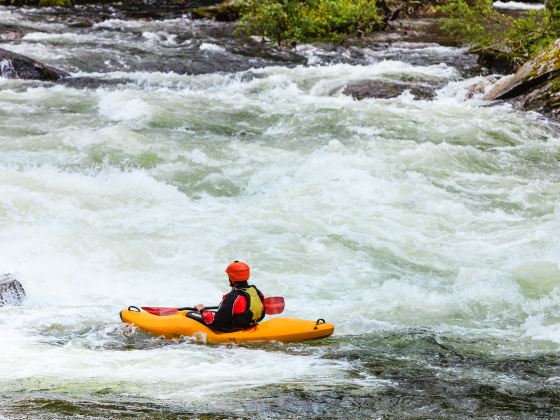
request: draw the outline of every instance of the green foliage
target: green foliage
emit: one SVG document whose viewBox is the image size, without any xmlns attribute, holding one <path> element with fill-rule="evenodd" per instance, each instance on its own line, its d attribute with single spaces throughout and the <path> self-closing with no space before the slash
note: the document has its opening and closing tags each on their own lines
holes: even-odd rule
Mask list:
<svg viewBox="0 0 560 420">
<path fill-rule="evenodd" d="M 246 34 L 263 36 L 273 39 L 279 44 L 285 41 L 302 41 L 318 39 L 333 40 L 339 40 L 349 36 L 354 36 L 370 32 L 380 27 L 381 20 L 374 0 L 254 0 L 243 14 L 239 22 L 238 31 Z"/>
<path fill-rule="evenodd" d="M 447 4 L 439 8 L 447 16 L 441 20 L 441 27 L 447 32 L 471 45 L 490 45 L 494 39 L 491 28 L 500 26 L 505 24 L 509 25 L 507 18 L 492 8 L 493 0 L 476 0 L 470 4 L 464 0 L 452 0 Z"/>
<path fill-rule="evenodd" d="M 70 7 L 74 4 L 72 0 L 39 0 L 39 6 L 51 7 L 52 6 L 66 7 Z"/>
<path fill-rule="evenodd" d="M 560 0 L 549 0 L 546 10 L 529 12 L 526 17 L 518 18 L 507 16 L 492 8 L 492 0 L 451 0 L 445 5 L 438 8 L 446 16 L 440 20 L 442 28 L 446 31 L 470 46 L 481 49 L 491 49 L 508 52 L 515 56 L 530 57 L 550 44 L 560 35 Z"/>
</svg>

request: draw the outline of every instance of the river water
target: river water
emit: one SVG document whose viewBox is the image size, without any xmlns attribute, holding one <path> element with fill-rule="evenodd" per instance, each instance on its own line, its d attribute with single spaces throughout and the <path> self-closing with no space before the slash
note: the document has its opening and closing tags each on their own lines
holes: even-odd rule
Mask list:
<svg viewBox="0 0 560 420">
<path fill-rule="evenodd" d="M 0 308 L 0 418 L 120 417 L 177 418 L 451 417 L 488 416 L 560 417 L 560 244 L 560 147 L 558 126 L 538 115 L 513 111 L 508 104 L 487 105 L 478 94 L 466 100 L 467 87 L 480 81 L 473 59 L 460 49 L 423 43 L 326 47 L 303 45 L 286 52 L 233 36 L 231 25 L 193 21 L 173 8 L 149 15 L 107 7 L 82 6 L 69 15 L 53 10 L 0 8 L 3 47 L 66 69 L 74 78 L 58 84 L 0 79 L 0 268 L 17 274 L 29 297 L 23 307 Z M 235 258 L 251 263 L 254 281 L 266 294 L 286 297 L 286 317 L 323 318 L 336 325 L 335 336 L 318 342 L 284 345 L 212 346 L 153 338 L 121 324 L 117 312 L 128 305 L 180 306 L 199 303 L 214 304 L 227 289 L 224 267 Z M 342 92 L 347 85 L 364 80 L 413 83 L 437 88 L 435 100 L 417 100 L 408 91 L 395 98 L 354 100 Z"/>
</svg>

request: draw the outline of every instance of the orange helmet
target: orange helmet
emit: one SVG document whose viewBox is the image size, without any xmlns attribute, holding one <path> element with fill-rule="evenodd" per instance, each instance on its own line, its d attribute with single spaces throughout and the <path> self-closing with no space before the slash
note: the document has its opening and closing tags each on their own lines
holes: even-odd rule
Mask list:
<svg viewBox="0 0 560 420">
<path fill-rule="evenodd" d="M 235 260 L 233 263 L 229 264 L 225 271 L 228 275 L 229 279 L 233 282 L 240 282 L 247 281 L 250 276 L 250 268 L 246 263 Z"/>
</svg>

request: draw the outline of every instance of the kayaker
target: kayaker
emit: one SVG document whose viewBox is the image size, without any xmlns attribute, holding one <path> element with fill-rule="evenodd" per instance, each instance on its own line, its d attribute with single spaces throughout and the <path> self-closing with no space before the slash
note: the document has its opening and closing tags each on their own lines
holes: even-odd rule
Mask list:
<svg viewBox="0 0 560 420">
<path fill-rule="evenodd" d="M 214 330 L 224 332 L 229 332 L 243 330 L 250 328 L 258 324 L 265 317 L 264 296 L 254 285 L 249 285 L 248 282 L 250 275 L 250 267 L 245 263 L 237 260 L 227 266 L 225 271 L 228 275 L 229 283 L 232 288 L 230 292 L 224 295 L 220 304 L 216 312 L 209 311 L 201 304 L 194 306 L 200 315 L 199 317 L 193 313 L 189 313 L 189 317 L 202 321 L 205 325 Z"/>
</svg>

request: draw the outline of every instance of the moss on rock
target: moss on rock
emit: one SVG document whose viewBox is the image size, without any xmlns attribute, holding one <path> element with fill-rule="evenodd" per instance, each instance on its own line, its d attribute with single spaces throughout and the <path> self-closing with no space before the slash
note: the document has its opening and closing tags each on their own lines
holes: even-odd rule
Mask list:
<svg viewBox="0 0 560 420">
<path fill-rule="evenodd" d="M 227 0 L 224 2 L 217 5 L 199 7 L 192 9 L 191 14 L 193 19 L 214 19 L 218 21 L 231 22 L 238 20 L 244 12 L 249 6 L 249 0 Z"/>
<path fill-rule="evenodd" d="M 555 43 L 532 60 L 526 63 L 512 76 L 503 79 L 495 85 L 493 89 L 484 97 L 488 100 L 511 100 L 517 108 L 545 113 L 556 117 L 560 117 L 560 38 Z"/>
<path fill-rule="evenodd" d="M 73 5 L 73 1 L 71 0 L 39 0 L 38 6 L 49 7 L 56 7 L 54 6 L 61 7 L 72 7 Z"/>
</svg>

